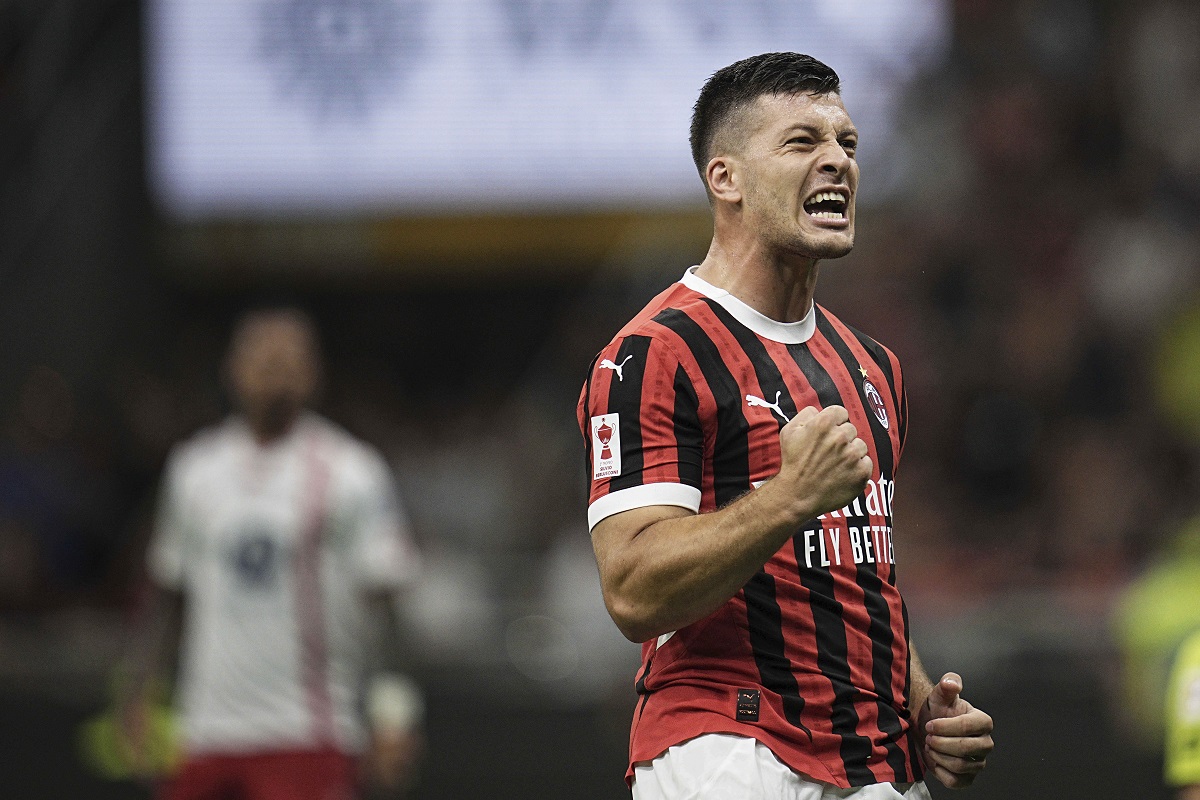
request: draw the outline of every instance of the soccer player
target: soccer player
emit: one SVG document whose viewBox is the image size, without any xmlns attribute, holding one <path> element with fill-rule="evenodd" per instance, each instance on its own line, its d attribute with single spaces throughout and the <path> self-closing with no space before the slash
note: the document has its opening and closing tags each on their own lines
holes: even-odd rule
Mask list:
<svg viewBox="0 0 1200 800">
<path fill-rule="evenodd" d="M 1178 790 L 1178 800 L 1200 800 L 1200 630 L 1184 641 L 1176 656 L 1169 685 L 1166 707 L 1166 732 L 1165 775 L 1167 783 Z"/>
<path fill-rule="evenodd" d="M 395 595 L 414 574 L 418 563 L 387 465 L 379 453 L 306 408 L 319 381 L 317 334 L 308 317 L 293 308 L 252 311 L 235 327 L 228 357 L 228 378 L 238 413 L 177 447 L 170 456 L 163 482 L 160 513 L 148 556 L 149 573 L 159 588 L 161 612 L 128 668 L 131 675 L 124 720 L 133 747 L 138 747 L 138 699 L 179 623 L 182 641 L 176 696 L 181 722 L 183 765 L 161 794 L 169 800 L 327 800 L 354 797 L 359 773 L 356 755 L 370 747 L 370 767 L 383 783 L 401 784 L 420 750 L 419 697 L 400 675 L 383 673 L 366 682 L 367 662 L 388 643 L 376 628 L 391 616 Z"/>
<path fill-rule="evenodd" d="M 805 54 L 772 53 L 746 59 L 716 72 L 703 87 L 694 109 L 690 144 L 713 210 L 714 234 L 706 259 L 647 305 L 596 357 L 577 406 L 591 474 L 589 520 L 606 606 L 626 638 L 643 643 L 627 775 L 635 798 L 926 798 L 925 770 L 950 787 L 968 786 L 983 768 L 992 745 L 992 720 L 961 697 L 962 680 L 953 672 L 932 683 L 909 642 L 906 610 L 898 590 L 891 528 L 896 469 L 905 441 L 908 419 L 901 367 L 891 352 L 813 302 L 819 261 L 843 256 L 853 248 L 858 181 L 857 134 L 840 97 L 840 80 L 832 69 Z"/>
</svg>

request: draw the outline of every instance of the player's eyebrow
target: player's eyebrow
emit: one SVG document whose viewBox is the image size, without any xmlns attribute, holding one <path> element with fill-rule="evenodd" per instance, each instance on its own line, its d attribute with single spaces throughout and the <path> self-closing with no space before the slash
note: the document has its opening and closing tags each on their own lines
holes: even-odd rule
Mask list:
<svg viewBox="0 0 1200 800">
<path fill-rule="evenodd" d="M 806 133 L 815 137 L 820 135 L 823 129 L 822 126 L 818 126 L 807 123 L 796 123 L 789 126 L 782 131 L 782 136 L 787 137 L 797 133 Z M 859 132 L 853 125 L 835 131 L 837 138 L 853 137 L 857 139 L 859 136 Z"/>
<path fill-rule="evenodd" d="M 803 132 L 811 134 L 816 134 L 820 132 L 820 129 L 816 126 L 806 123 L 795 123 L 784 129 L 783 134 L 788 135 L 798 132 Z"/>
</svg>

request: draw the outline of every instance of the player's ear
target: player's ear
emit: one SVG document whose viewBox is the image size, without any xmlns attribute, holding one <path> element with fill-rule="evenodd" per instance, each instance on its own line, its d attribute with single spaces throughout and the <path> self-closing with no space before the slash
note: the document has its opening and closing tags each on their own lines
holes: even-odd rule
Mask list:
<svg viewBox="0 0 1200 800">
<path fill-rule="evenodd" d="M 730 203 L 738 203 L 742 198 L 739 185 L 739 174 L 735 160 L 727 156 L 716 156 L 708 162 L 705 175 L 712 198 Z"/>
</svg>

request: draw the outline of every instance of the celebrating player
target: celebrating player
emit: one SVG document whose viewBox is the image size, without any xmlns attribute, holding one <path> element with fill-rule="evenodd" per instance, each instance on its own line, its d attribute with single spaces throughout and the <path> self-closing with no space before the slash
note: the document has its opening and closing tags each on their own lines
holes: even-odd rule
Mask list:
<svg viewBox="0 0 1200 800">
<path fill-rule="evenodd" d="M 715 73 L 701 90 L 692 119 L 691 147 L 713 209 L 714 234 L 708 255 L 625 326 L 595 360 L 577 407 L 591 474 L 589 522 L 607 608 L 624 635 L 643 644 L 628 775 L 635 798 L 926 798 L 925 770 L 952 788 L 971 784 L 992 748 L 992 719 L 962 698 L 962 680 L 952 672 L 932 683 L 909 642 L 906 610 L 897 587 L 892 528 L 894 478 L 907 433 L 907 407 L 900 364 L 890 351 L 813 303 L 819 260 L 845 256 L 854 245 L 857 133 L 841 99 L 838 75 L 811 56 L 774 52 L 740 61 Z"/>
<path fill-rule="evenodd" d="M 182 611 L 182 654 L 177 689 L 184 753 L 182 767 L 163 793 L 170 800 L 235 796 L 251 800 L 352 798 L 359 776 L 355 755 L 370 745 L 371 768 L 382 783 L 397 785 L 405 780 L 420 747 L 419 697 L 401 676 L 382 672 L 369 685 L 364 681 L 371 623 L 391 618 L 393 596 L 415 573 L 417 562 L 386 464 L 380 454 L 305 408 L 318 382 L 316 333 L 307 317 L 293 309 L 252 312 L 236 326 L 227 367 L 238 414 L 174 449 L 165 473 L 160 516 L 149 554 L 150 575 L 161 588 L 162 625 L 150 626 L 143 651 L 131 658 L 126 729 L 136 748 L 139 733 L 137 700 Z M 369 726 L 360 719 L 360 705 L 366 705 Z"/>
</svg>

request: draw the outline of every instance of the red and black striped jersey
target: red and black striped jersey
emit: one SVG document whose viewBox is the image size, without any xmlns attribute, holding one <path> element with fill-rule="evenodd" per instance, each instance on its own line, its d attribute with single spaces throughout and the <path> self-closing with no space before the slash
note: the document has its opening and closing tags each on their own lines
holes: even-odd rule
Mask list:
<svg viewBox="0 0 1200 800">
<path fill-rule="evenodd" d="M 649 505 L 679 505 L 703 513 L 722 507 L 776 474 L 780 466 L 779 429 L 803 407 L 843 405 L 867 445 L 875 470 L 864 492 L 848 506 L 805 523 L 736 595 L 709 617 L 643 645 L 643 661 L 635 683 L 639 697 L 631 733 L 630 764 L 649 761 L 673 745 L 711 731 L 757 738 L 793 769 L 812 778 L 843 787 L 918 780 L 923 772 L 910 738 L 908 619 L 896 582 L 891 528 L 894 475 L 906 438 L 907 410 L 900 365 L 891 352 L 816 305 L 802 322 L 774 322 L 690 272 L 656 298 L 596 357 L 577 406 L 591 480 L 589 522 L 592 527 L 609 515 Z"/>
</svg>

